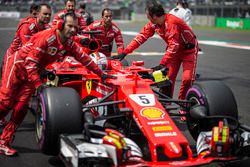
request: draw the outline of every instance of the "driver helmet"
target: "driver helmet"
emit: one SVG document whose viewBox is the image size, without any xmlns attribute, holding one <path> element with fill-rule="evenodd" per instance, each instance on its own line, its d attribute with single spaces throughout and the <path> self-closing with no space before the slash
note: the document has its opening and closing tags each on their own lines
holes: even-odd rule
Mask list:
<svg viewBox="0 0 250 167">
<path fill-rule="evenodd" d="M 102 53 L 98 52 L 94 52 L 90 54 L 90 56 L 94 62 L 98 65 L 101 70 L 107 70 L 108 66 L 108 64 L 107 57 Z"/>
</svg>

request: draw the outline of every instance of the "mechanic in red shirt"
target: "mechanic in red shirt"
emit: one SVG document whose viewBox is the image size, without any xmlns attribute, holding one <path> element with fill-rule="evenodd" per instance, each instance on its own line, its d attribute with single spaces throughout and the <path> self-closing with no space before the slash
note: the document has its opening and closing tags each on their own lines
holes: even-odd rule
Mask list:
<svg viewBox="0 0 250 167">
<path fill-rule="evenodd" d="M 31 4 L 29 12 L 31 13 L 26 17 L 21 20 L 19 24 L 20 24 L 25 21 L 26 21 L 31 18 L 36 18 L 38 13 L 39 13 L 39 5 L 38 5 L 34 3 L 32 4 Z"/>
<path fill-rule="evenodd" d="M 52 22 L 52 26 L 56 26 L 58 21 L 60 21 L 64 14 L 70 12 L 74 12 L 78 20 L 79 29 L 78 30 L 80 31 L 84 29 L 87 25 L 86 21 L 83 17 L 81 13 L 75 10 L 76 5 L 76 1 L 74 0 L 64 0 L 64 10 L 60 11 L 56 14 L 55 15 L 55 16 Z"/>
<path fill-rule="evenodd" d="M 9 49 L 8 49 L 7 53 L 11 54 L 18 50 L 19 48 L 29 40 L 32 35 L 38 32 L 46 29 L 49 28 L 49 24 L 51 17 L 51 8 L 48 4 L 44 3 L 44 4 L 39 5 L 38 9 L 38 13 L 36 18 L 32 18 L 26 19 L 26 20 L 19 23 L 17 29 L 15 36 L 11 44 Z"/>
<path fill-rule="evenodd" d="M 114 39 L 115 40 L 117 47 L 118 54 L 120 54 L 123 52 L 124 46 L 123 38 L 121 32 L 121 31 L 116 24 L 112 22 L 112 10 L 108 8 L 106 8 L 102 10 L 102 19 L 97 21 L 96 21 L 84 29 L 87 31 L 94 31 L 99 30 L 103 32 L 99 34 L 94 34 L 94 38 L 97 39 L 98 39 L 102 42 L 102 46 L 99 51 L 108 57 L 112 56 L 111 55 L 112 48 L 113 44 Z"/>
<path fill-rule="evenodd" d="M 2 76 L 4 75 L 9 62 L 10 56 L 12 56 L 14 52 L 20 49 L 22 45 L 23 45 L 29 40 L 31 36 L 38 32 L 43 30 L 49 28 L 48 22 L 49 23 L 50 22 L 51 14 L 51 7 L 47 4 L 44 3 L 39 5 L 37 11 L 37 18 L 30 17 L 30 16 L 27 18 L 22 20 L 19 24 L 14 38 L 4 57 L 4 65 L 1 70 Z M 6 122 L 4 117 L 1 121 L 0 119 L 0 126 L 4 126 L 7 122 Z"/>
<path fill-rule="evenodd" d="M 172 82 L 172 90 L 174 90 L 175 81 L 181 64 L 183 68 L 182 81 L 178 98 L 181 99 L 185 99 L 186 94 L 195 79 L 195 73 L 197 60 L 198 48 L 198 42 L 194 33 L 188 25 L 181 19 L 173 15 L 169 14 L 165 14 L 164 10 L 161 4 L 160 4 L 155 1 L 147 4 L 146 9 L 146 14 L 150 22 L 146 24 L 139 34 L 135 37 L 125 49 L 123 53 L 115 57 L 121 59 L 122 59 L 128 54 L 133 52 L 137 48 L 141 45 L 149 38 L 153 36 L 155 32 L 167 43 L 166 52 L 164 56 L 161 60 L 159 65 L 153 68 L 156 70 L 160 69 L 162 67 L 167 66 L 169 69 L 169 78 Z M 172 94 L 173 97 L 173 91 Z"/>
<path fill-rule="evenodd" d="M 38 5 L 34 3 L 32 4 L 31 5 L 29 10 L 30 14 L 29 15 L 21 20 L 18 25 L 20 25 L 24 22 L 25 22 L 31 18 L 36 18 L 38 13 L 39 13 L 39 5 Z"/>
<path fill-rule="evenodd" d="M 36 18 L 39 11 L 39 5 L 38 5 L 34 3 L 32 4 L 31 4 L 29 12 L 30 12 L 30 15 L 28 16 L 35 18 Z"/>
<path fill-rule="evenodd" d="M 94 22 L 93 16 L 86 10 L 86 3 L 80 3 L 78 11 L 79 11 L 79 14 L 80 12 L 85 20 L 87 26 Z"/>
<path fill-rule="evenodd" d="M 90 70 L 94 72 L 104 80 L 108 78 L 115 78 L 102 72 L 102 71 L 82 49 L 70 38 L 77 32 L 78 25 L 76 16 L 72 13 L 67 13 L 64 17 L 58 25 L 59 26 L 48 30 L 42 31 L 34 35 L 21 49 L 14 53 L 10 60 L 6 69 L 6 74 L 2 79 L 2 86 L 0 89 L 0 119 L 6 116 L 11 109 L 14 111 L 8 123 L 5 127 L 0 137 L 0 153 L 9 156 L 15 155 L 18 152 L 9 145 L 14 140 L 14 132 L 24 119 L 24 114 L 19 114 L 27 110 L 24 109 L 28 106 L 28 101 L 36 89 L 39 91 L 44 87 L 40 78 L 40 72 L 49 64 L 63 57 L 67 54 L 74 56 L 75 58 Z"/>
</svg>

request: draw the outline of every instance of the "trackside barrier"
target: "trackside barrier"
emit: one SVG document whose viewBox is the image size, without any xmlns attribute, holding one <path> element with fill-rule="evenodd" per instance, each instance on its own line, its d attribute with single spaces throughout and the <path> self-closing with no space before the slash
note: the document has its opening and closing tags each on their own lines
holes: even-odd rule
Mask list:
<svg viewBox="0 0 250 167">
<path fill-rule="evenodd" d="M 20 14 L 21 16 L 20 12 L 12 11 L 0 11 L 0 18 L 20 18 Z"/>
<path fill-rule="evenodd" d="M 232 18 L 216 18 L 216 22 L 215 26 L 219 28 L 230 28 L 235 29 L 250 30 L 250 19 L 233 18 Z"/>
</svg>

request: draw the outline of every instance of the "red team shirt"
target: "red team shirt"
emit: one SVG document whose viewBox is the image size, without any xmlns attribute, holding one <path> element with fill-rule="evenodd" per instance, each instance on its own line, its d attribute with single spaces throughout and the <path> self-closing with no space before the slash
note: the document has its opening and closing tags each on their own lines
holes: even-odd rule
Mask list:
<svg viewBox="0 0 250 167">
<path fill-rule="evenodd" d="M 18 24 L 18 25 L 16 33 L 14 38 L 11 44 L 9 49 L 8 50 L 10 53 L 11 54 L 20 49 L 20 47 L 28 41 L 31 37 L 31 36 L 40 31 L 50 28 L 51 27 L 47 24 L 46 24 L 41 27 L 38 26 L 37 20 L 36 18 L 28 17 L 24 19 Z"/>
<path fill-rule="evenodd" d="M 100 34 L 95 34 L 94 37 L 96 39 L 100 39 L 102 42 L 102 46 L 99 51 L 109 57 L 111 54 L 113 43 L 114 39 L 115 40 L 117 47 L 118 54 L 120 54 L 122 53 L 124 49 L 124 45 L 123 38 L 121 32 L 121 31 L 116 24 L 112 22 L 112 24 L 108 30 L 105 30 L 103 21 L 101 19 L 100 21 L 96 21 L 84 29 L 87 31 L 93 30 L 92 31 L 100 30 L 103 32 Z"/>
<path fill-rule="evenodd" d="M 65 56 L 66 53 L 69 54 L 75 58 L 85 66 L 89 69 L 93 71 L 98 75 L 101 76 L 102 72 L 98 67 L 86 53 L 74 42 L 70 39 L 67 41 L 65 45 L 62 45 L 57 35 L 56 30 L 55 28 L 54 28 L 50 30 L 46 30 L 36 34 L 31 39 L 19 52 L 18 57 L 17 59 L 21 59 L 25 61 L 24 65 L 27 71 L 28 77 L 29 80 L 34 82 L 35 86 L 36 87 L 40 85 L 41 83 L 39 73 L 39 69 L 43 69 L 45 67 L 49 64 Z"/>
</svg>

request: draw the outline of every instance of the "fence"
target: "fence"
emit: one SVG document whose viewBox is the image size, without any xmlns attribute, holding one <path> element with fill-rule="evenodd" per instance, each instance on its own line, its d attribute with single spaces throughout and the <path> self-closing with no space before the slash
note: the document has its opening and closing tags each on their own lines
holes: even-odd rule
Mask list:
<svg viewBox="0 0 250 167">
<path fill-rule="evenodd" d="M 216 27 L 225 28 L 240 29 L 246 30 L 250 30 L 250 19 L 246 19 L 234 18 L 216 18 L 215 25 Z"/>
</svg>

